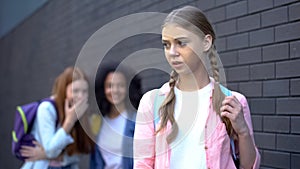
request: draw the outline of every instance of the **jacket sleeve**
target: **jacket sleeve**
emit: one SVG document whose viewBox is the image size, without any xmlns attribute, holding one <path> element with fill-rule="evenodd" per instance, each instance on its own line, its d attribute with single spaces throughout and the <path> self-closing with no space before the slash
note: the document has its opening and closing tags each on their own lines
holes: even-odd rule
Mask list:
<svg viewBox="0 0 300 169">
<path fill-rule="evenodd" d="M 247 124 L 250 131 L 250 134 L 254 144 L 255 144 L 255 140 L 254 139 L 253 128 L 252 124 L 251 115 L 248 103 L 245 97 L 241 94 L 235 92 L 235 94 L 234 94 L 238 99 L 243 106 L 243 110 L 244 116 L 245 119 Z M 261 157 L 259 152 L 256 146 L 257 145 L 255 145 L 256 157 L 254 164 L 252 168 L 255 169 L 259 169 Z"/>
<path fill-rule="evenodd" d="M 136 121 L 134 137 L 134 168 L 137 169 L 149 169 L 154 168 L 155 158 L 155 138 L 154 125 L 153 106 L 151 94 L 151 90 L 150 92 L 145 93 L 141 100 L 139 106 L 137 114 Z"/>
<path fill-rule="evenodd" d="M 54 158 L 58 156 L 67 145 L 74 142 L 73 138 L 68 134 L 65 132 L 63 128 L 58 128 L 60 129 L 56 130 L 56 123 L 57 115 L 54 106 L 49 102 L 43 102 L 39 105 L 36 118 L 37 125 L 38 137 L 40 138 L 40 142 L 45 150 L 47 158 Z"/>
</svg>

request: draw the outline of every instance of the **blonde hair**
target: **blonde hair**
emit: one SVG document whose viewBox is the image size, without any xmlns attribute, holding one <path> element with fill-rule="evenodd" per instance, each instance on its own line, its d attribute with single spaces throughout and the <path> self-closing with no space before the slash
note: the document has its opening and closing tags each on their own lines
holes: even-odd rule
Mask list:
<svg viewBox="0 0 300 169">
<path fill-rule="evenodd" d="M 214 89 L 212 94 L 212 98 L 213 108 L 219 116 L 220 114 L 220 108 L 225 97 L 224 93 L 222 92 L 219 84 L 220 82 L 219 67 L 218 69 L 217 57 L 218 55 L 214 43 L 216 36 L 214 32 L 213 28 L 204 14 L 197 8 L 190 6 L 185 6 L 185 7 L 174 10 L 167 16 L 164 22 L 163 26 L 171 23 L 176 24 L 180 26 L 197 34 L 202 33 L 199 35 L 211 35 L 212 39 L 212 44 L 207 54 L 210 61 L 211 66 L 212 70 L 212 75 L 215 81 L 214 84 Z M 175 120 L 174 116 L 175 96 L 174 89 L 176 82 L 178 79 L 178 74 L 173 70 L 171 73 L 169 83 L 170 91 L 160 108 L 160 113 L 161 123 L 160 128 L 156 131 L 158 132 L 165 128 L 169 120 L 172 125 L 172 132 L 168 135 L 167 139 L 168 143 L 172 142 L 177 135 L 178 131 L 178 126 Z M 222 121 L 225 123 L 228 135 L 231 137 L 234 137 L 234 131 L 231 124 L 229 119 L 221 117 Z M 196 27 L 198 29 L 192 29 Z"/>
</svg>

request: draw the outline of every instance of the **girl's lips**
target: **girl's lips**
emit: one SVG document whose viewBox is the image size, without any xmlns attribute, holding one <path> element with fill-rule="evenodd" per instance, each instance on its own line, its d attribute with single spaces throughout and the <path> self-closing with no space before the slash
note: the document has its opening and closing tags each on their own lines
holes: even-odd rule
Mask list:
<svg viewBox="0 0 300 169">
<path fill-rule="evenodd" d="M 171 62 L 172 65 L 176 67 L 182 66 L 184 64 L 182 63 L 184 62 L 175 61 Z"/>
<path fill-rule="evenodd" d="M 183 62 L 177 61 L 172 61 L 172 64 L 181 64 Z"/>
</svg>

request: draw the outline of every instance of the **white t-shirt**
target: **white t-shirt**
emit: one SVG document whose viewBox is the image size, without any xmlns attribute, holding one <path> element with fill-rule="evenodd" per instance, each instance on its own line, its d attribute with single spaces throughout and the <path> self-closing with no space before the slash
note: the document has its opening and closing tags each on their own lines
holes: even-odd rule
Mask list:
<svg viewBox="0 0 300 169">
<path fill-rule="evenodd" d="M 122 167 L 122 146 L 123 136 L 126 124 L 126 118 L 123 113 L 122 114 L 118 116 L 115 118 L 111 119 L 107 117 L 104 117 L 103 123 L 101 127 L 100 133 L 98 136 L 97 141 L 98 147 L 105 162 L 105 169 L 121 169 Z"/>
<path fill-rule="evenodd" d="M 209 110 L 210 98 L 213 83 L 211 83 L 201 89 L 196 91 L 188 92 L 182 91 L 175 87 L 174 90 L 176 98 L 175 107 L 175 118 L 179 129 L 178 134 L 175 140 L 170 144 L 171 149 L 170 169 L 180 169 L 184 168 L 193 169 L 205 169 L 206 167 L 205 141 L 205 136 L 204 129 Z"/>
</svg>

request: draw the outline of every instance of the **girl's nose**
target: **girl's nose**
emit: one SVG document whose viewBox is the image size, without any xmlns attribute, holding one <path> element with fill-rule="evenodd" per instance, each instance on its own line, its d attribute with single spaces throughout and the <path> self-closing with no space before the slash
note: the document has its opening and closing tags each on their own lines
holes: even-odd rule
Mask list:
<svg viewBox="0 0 300 169">
<path fill-rule="evenodd" d="M 176 45 L 171 45 L 169 52 L 170 55 L 173 56 L 178 56 L 179 54 L 177 50 Z"/>
<path fill-rule="evenodd" d="M 111 91 L 114 93 L 118 91 L 118 87 L 115 85 L 114 84 L 111 88 Z"/>
<path fill-rule="evenodd" d="M 83 93 L 81 92 L 78 93 L 78 98 L 82 98 L 83 97 Z"/>
</svg>

